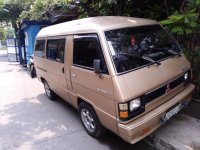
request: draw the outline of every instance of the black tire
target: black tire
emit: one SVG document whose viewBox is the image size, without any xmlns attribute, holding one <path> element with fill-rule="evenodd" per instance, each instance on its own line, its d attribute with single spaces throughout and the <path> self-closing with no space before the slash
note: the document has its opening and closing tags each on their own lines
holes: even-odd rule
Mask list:
<svg viewBox="0 0 200 150">
<path fill-rule="evenodd" d="M 83 126 L 87 133 L 91 136 L 95 138 L 98 138 L 105 134 L 105 129 L 101 124 L 96 113 L 92 107 L 88 104 L 84 102 L 81 102 L 79 105 L 79 115 Z M 84 113 L 86 111 L 90 114 L 86 114 L 91 117 L 88 119 L 88 117 L 86 116 L 84 118 Z M 86 122 L 88 121 L 85 120 L 89 120 L 90 123 L 87 124 Z M 90 119 L 91 119 L 92 118 L 93 121 L 92 122 Z M 90 126 L 89 124 L 92 123 L 91 124 Z"/>
<path fill-rule="evenodd" d="M 44 80 L 43 82 L 45 91 L 47 96 L 50 100 L 55 100 L 56 96 L 56 95 L 50 88 L 47 82 Z"/>
<path fill-rule="evenodd" d="M 30 68 L 30 74 L 32 78 L 36 77 L 36 71 L 33 65 L 31 65 Z"/>
</svg>

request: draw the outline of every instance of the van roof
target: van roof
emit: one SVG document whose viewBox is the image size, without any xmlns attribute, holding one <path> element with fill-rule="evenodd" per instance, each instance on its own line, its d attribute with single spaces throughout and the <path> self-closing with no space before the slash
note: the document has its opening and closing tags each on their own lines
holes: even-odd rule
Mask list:
<svg viewBox="0 0 200 150">
<path fill-rule="evenodd" d="M 52 36 L 56 36 L 70 34 L 90 33 L 95 33 L 101 31 L 110 30 L 120 28 L 138 26 L 145 25 L 158 24 L 158 22 L 152 20 L 146 19 L 129 17 L 113 16 L 101 16 L 97 17 L 93 17 L 75 20 L 58 24 L 46 27 L 42 29 L 41 29 L 36 38 Z"/>
</svg>

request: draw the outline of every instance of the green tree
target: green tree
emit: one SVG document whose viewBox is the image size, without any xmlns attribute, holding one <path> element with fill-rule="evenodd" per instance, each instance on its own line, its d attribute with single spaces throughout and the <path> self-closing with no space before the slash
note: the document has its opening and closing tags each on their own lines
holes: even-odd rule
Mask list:
<svg viewBox="0 0 200 150">
<path fill-rule="evenodd" d="M 3 40 L 1 41 L 5 40 L 6 37 L 6 33 L 4 29 L 0 28 L 0 40 Z"/>
<path fill-rule="evenodd" d="M 17 31 L 17 23 L 19 16 L 23 10 L 28 10 L 32 4 L 34 0 L 0 0 L 0 22 L 11 22 L 13 27 L 15 28 L 15 31 Z"/>
<path fill-rule="evenodd" d="M 31 5 L 31 9 L 22 11 L 22 13 L 20 15 L 19 19 L 21 20 L 25 19 L 32 20 L 41 20 L 48 19 L 44 14 L 49 10 L 62 9 L 64 12 L 66 8 L 67 9 L 66 5 L 70 3 L 68 2 L 71 2 L 71 0 L 35 0 L 32 6 Z"/>
<path fill-rule="evenodd" d="M 10 27 L 5 27 L 7 28 L 4 28 L 6 35 L 6 39 L 9 38 L 14 38 L 15 36 L 14 29 Z"/>
<path fill-rule="evenodd" d="M 176 38 L 179 42 L 184 48 L 184 51 L 186 55 L 190 61 L 192 65 L 193 69 L 194 80 L 197 86 L 196 87 L 197 93 L 196 91 L 196 96 L 200 98 L 200 71 L 199 73 L 200 65 L 200 40 L 199 42 L 200 34 L 200 18 L 199 20 L 200 14 L 200 0 L 190 0 L 188 1 L 183 1 L 181 5 L 179 10 L 178 10 L 170 16 L 165 20 L 161 21 L 161 23 L 167 26 L 167 27 L 171 32 L 171 33 L 176 35 Z"/>
</svg>

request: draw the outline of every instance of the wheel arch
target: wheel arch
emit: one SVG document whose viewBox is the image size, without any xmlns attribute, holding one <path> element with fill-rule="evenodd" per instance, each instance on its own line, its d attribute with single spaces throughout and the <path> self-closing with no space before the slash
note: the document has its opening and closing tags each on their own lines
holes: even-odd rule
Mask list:
<svg viewBox="0 0 200 150">
<path fill-rule="evenodd" d="M 77 109 L 79 107 L 80 103 L 84 102 L 85 103 L 89 105 L 95 110 L 94 107 L 94 104 L 92 104 L 86 100 L 78 96 L 77 99 Z M 95 111 L 95 112 L 96 112 L 97 111 Z"/>
<path fill-rule="evenodd" d="M 78 108 L 81 108 L 81 105 L 79 105 L 83 103 L 87 105 L 85 106 L 89 106 L 89 108 L 93 110 L 90 111 L 93 111 L 95 119 L 93 120 L 96 120 L 98 125 L 97 126 L 99 127 L 97 133 L 96 131 L 96 135 L 93 135 L 89 134 L 94 137 L 99 137 L 103 135 L 106 131 L 106 129 L 102 123 L 101 119 L 98 113 L 95 108 L 95 106 L 94 106 L 89 102 L 85 100 L 81 99 L 83 98 L 78 97 L 77 100 L 77 102 Z M 79 112 L 79 116 L 81 113 L 81 109 L 78 109 Z M 86 131 L 88 132 L 87 129 Z M 85 126 L 84 128 L 86 128 Z M 83 122 L 82 123 L 83 125 Z"/>
</svg>

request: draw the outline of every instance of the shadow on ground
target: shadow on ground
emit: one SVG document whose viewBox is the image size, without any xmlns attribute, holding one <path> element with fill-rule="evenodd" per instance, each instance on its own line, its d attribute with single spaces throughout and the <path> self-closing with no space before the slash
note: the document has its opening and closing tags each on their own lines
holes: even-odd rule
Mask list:
<svg viewBox="0 0 200 150">
<path fill-rule="evenodd" d="M 84 130 L 79 119 L 77 111 L 70 105 L 60 98 L 56 101 L 49 101 L 44 94 L 37 95 L 39 96 L 24 99 L 20 102 L 7 105 L 4 106 L 0 111 L 1 120 L 0 125 L 0 144 L 9 147 L 14 146 L 12 147 L 19 148 L 25 145 L 30 145 L 39 149 L 38 146 L 44 144 L 53 140 L 59 140 L 59 138 L 68 138 L 75 133 L 77 133 L 81 135 L 83 139 L 96 142 L 96 144 L 106 147 L 106 149 L 115 150 L 127 150 L 136 149 L 134 150 L 150 149 L 143 141 L 138 143 L 134 145 L 131 145 L 123 141 L 122 139 L 110 132 L 108 132 L 100 139 L 94 139 L 88 136 Z M 89 150 L 91 148 L 87 145 Z M 0 146 L 0 149 L 4 147 Z M 73 147 L 73 145 L 70 146 Z"/>
<path fill-rule="evenodd" d="M 186 114 L 197 119 L 200 119 L 200 103 L 195 101 L 191 101 L 188 106 L 188 107 L 183 110 L 182 113 Z"/>
<path fill-rule="evenodd" d="M 60 98 L 56 101 L 51 101 L 47 99 L 41 84 L 35 79 L 31 79 L 28 70 L 17 63 L 8 63 L 7 54 L 0 54 L 0 61 L 1 65 L 0 74 L 1 79 L 0 104 L 0 149 L 23 149 L 30 150 L 35 149 L 39 150 L 43 149 L 70 150 L 109 150 L 148 150 L 152 149 L 149 147 L 142 141 L 134 145 L 130 145 L 117 136 L 110 132 L 108 132 L 100 139 L 95 139 L 86 134 L 82 126 L 76 109 Z M 1 84 L 6 81 L 5 85 Z"/>
</svg>

